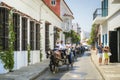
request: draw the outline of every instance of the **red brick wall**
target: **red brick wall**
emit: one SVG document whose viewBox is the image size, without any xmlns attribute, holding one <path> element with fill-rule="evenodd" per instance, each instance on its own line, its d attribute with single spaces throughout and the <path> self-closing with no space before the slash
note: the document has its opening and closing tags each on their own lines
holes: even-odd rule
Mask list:
<svg viewBox="0 0 120 80">
<path fill-rule="evenodd" d="M 49 7 L 59 16 L 60 16 L 60 0 L 56 0 L 56 5 L 53 6 L 51 3 L 51 0 L 44 0 L 44 1 L 48 6 Z"/>
</svg>

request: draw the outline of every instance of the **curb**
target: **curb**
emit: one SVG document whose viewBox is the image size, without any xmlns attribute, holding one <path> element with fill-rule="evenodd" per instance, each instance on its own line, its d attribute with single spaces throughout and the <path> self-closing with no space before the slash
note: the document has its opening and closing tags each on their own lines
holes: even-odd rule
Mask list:
<svg viewBox="0 0 120 80">
<path fill-rule="evenodd" d="M 29 80 L 34 80 L 45 72 L 49 67 L 46 67 L 45 69 L 37 74 L 35 74 L 37 75 L 33 77 Z"/>
<path fill-rule="evenodd" d="M 104 76 L 100 70 L 95 63 L 92 57 L 92 54 L 91 56 L 91 60 L 95 66 L 96 68 L 99 72 L 103 79 L 104 80 L 105 80 L 105 77 Z"/>
</svg>

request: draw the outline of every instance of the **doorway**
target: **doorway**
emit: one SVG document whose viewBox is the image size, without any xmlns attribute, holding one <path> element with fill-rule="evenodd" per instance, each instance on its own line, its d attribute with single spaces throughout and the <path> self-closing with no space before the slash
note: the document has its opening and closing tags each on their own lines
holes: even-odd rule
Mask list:
<svg viewBox="0 0 120 80">
<path fill-rule="evenodd" d="M 120 62 L 120 28 L 117 29 L 118 41 L 118 62 Z"/>
<path fill-rule="evenodd" d="M 118 42 L 117 39 L 118 41 L 117 36 L 117 31 L 109 31 L 109 45 L 112 55 L 110 58 L 110 62 L 118 62 L 118 48 L 117 50 L 118 45 L 117 47 Z"/>
</svg>

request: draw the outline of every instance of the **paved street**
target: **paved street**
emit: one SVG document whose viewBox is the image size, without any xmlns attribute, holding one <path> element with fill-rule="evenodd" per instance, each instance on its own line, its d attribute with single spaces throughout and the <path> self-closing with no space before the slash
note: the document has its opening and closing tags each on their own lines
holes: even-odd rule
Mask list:
<svg viewBox="0 0 120 80">
<path fill-rule="evenodd" d="M 62 80 L 77 79 L 81 79 L 88 80 L 86 79 L 97 80 L 103 80 L 102 76 L 100 74 L 92 62 L 90 56 L 90 52 L 86 52 L 83 56 L 78 58 L 78 61 L 74 63 L 74 67 L 72 69 L 71 66 L 69 70 L 66 69 L 66 66 L 60 67 L 59 72 L 55 74 L 52 74 L 49 70 L 49 69 L 41 75 L 36 78 L 35 80 L 48 80 L 46 79 L 52 80 L 56 80 L 61 79 Z"/>
</svg>

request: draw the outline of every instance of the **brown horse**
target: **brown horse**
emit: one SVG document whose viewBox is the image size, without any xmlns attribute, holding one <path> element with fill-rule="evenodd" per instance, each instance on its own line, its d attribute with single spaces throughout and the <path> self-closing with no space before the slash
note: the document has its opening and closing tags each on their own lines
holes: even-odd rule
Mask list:
<svg viewBox="0 0 120 80">
<path fill-rule="evenodd" d="M 50 65 L 49 63 L 50 70 L 54 73 L 58 71 L 58 67 L 62 65 L 66 65 L 64 64 L 69 65 L 67 62 L 67 59 L 69 58 L 66 58 L 62 59 L 61 54 L 62 54 L 61 51 L 57 50 L 56 51 L 52 50 L 50 50 L 47 52 L 47 56 L 48 54 L 50 59 Z M 61 63 L 61 64 L 60 65 L 60 63 Z M 68 66 L 67 65 L 67 67 L 68 67 Z"/>
</svg>

